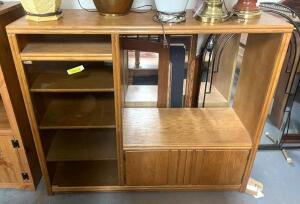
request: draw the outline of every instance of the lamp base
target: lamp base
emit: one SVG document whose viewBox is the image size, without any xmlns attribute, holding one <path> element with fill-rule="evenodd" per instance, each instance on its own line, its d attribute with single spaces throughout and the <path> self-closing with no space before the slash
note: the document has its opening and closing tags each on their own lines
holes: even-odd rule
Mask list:
<svg viewBox="0 0 300 204">
<path fill-rule="evenodd" d="M 26 15 L 26 19 L 32 21 L 42 22 L 49 21 L 54 21 L 59 19 L 64 15 L 60 14 L 59 15 L 47 16 L 42 16 L 44 17 L 38 16 L 36 16 Z"/>
<path fill-rule="evenodd" d="M 196 19 L 205 23 L 218 23 L 223 22 L 230 16 L 226 14 L 217 16 L 207 15 L 200 15 L 196 16 Z"/>
<path fill-rule="evenodd" d="M 157 11 L 155 16 L 153 18 L 154 21 L 162 23 L 178 23 L 185 22 L 186 20 L 186 12 L 173 13 L 169 13 Z"/>
<path fill-rule="evenodd" d="M 246 19 L 250 19 L 259 18 L 261 16 L 261 12 L 259 10 L 255 11 L 235 11 L 234 9 L 234 13 L 240 18 Z"/>
<path fill-rule="evenodd" d="M 229 14 L 225 11 L 223 9 L 223 1 L 219 0 L 206 0 L 204 3 L 202 8 L 198 14 L 197 13 L 196 19 L 205 23 L 216 23 L 226 21 L 229 16 Z"/>
</svg>

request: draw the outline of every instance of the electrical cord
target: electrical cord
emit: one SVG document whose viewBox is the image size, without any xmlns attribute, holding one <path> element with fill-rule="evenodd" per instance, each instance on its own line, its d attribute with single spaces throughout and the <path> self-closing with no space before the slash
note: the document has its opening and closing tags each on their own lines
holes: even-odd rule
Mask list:
<svg viewBox="0 0 300 204">
<path fill-rule="evenodd" d="M 78 3 L 81 8 L 82 9 L 88 12 L 99 12 L 96 10 L 88 9 L 83 6 L 80 0 L 77 0 Z"/>
<path fill-rule="evenodd" d="M 165 47 L 169 47 L 169 44 L 168 39 L 167 39 L 164 25 L 167 24 L 171 23 L 175 23 L 174 20 L 177 19 L 181 19 L 185 18 L 186 12 L 176 13 L 169 13 L 158 11 L 156 11 L 156 14 L 152 17 L 153 21 L 154 21 L 161 24 L 163 35 L 163 46 Z M 160 16 L 165 16 L 163 15 L 168 16 L 168 19 L 164 20 L 161 19 Z M 182 22 L 186 21 L 185 20 L 181 21 Z"/>
</svg>

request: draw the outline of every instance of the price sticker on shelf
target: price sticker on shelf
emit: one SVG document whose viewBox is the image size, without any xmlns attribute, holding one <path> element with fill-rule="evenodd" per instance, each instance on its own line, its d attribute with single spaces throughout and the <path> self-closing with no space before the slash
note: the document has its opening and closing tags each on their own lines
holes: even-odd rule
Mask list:
<svg viewBox="0 0 300 204">
<path fill-rule="evenodd" d="M 79 66 L 78 66 L 67 70 L 68 75 L 72 75 L 83 71 L 85 69 L 83 65 Z"/>
</svg>

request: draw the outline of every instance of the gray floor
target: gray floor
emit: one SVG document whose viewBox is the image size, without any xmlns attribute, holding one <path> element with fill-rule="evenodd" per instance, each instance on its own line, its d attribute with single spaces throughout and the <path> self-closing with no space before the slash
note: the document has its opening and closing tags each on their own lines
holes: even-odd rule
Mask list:
<svg viewBox="0 0 300 204">
<path fill-rule="evenodd" d="M 53 196 L 47 196 L 45 190 L 44 185 L 41 181 L 37 192 L 31 192 L 11 190 L 0 190 L 0 204 L 31 204 L 35 203 L 42 204 L 70 204 L 122 204 L 157 204 L 161 203 L 166 204 L 235 204 L 254 204 L 258 203 L 265 204 L 300 204 L 300 151 L 295 150 L 289 152 L 294 161 L 294 165 L 288 165 L 285 161 L 280 151 L 267 151 L 259 152 L 257 156 L 252 174 L 252 177 L 264 183 L 265 187 L 264 192 L 265 196 L 264 198 L 256 199 L 251 196 L 237 192 L 183 192 L 161 193 L 157 192 L 141 193 L 92 193 L 70 194 L 57 194 Z"/>
</svg>

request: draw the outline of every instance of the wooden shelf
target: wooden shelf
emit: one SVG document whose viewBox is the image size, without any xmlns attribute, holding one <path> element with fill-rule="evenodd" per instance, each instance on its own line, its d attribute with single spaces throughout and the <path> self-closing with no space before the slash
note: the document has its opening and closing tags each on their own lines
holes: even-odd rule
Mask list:
<svg viewBox="0 0 300 204">
<path fill-rule="evenodd" d="M 52 182 L 52 187 L 61 186 L 59 187 L 92 186 L 112 186 L 118 184 L 117 161 L 94 161 L 90 162 L 61 162 L 57 163 L 56 170 Z"/>
<path fill-rule="evenodd" d="M 23 61 L 35 60 L 38 61 L 84 61 L 82 60 L 89 61 L 102 61 L 107 60 L 112 61 L 112 50 L 111 43 L 105 42 L 99 42 L 94 42 L 31 42 L 26 45 L 20 54 Z"/>
<path fill-rule="evenodd" d="M 9 123 L 9 120 L 8 120 L 6 111 L 4 107 L 3 101 L 2 100 L 0 95 L 0 136 L 3 135 L 12 135 L 12 131 Z"/>
<path fill-rule="evenodd" d="M 115 129 L 104 129 L 102 130 L 59 130 L 53 137 L 48 153 L 47 157 L 47 161 L 82 161 L 105 160 L 116 160 L 116 153 L 117 155 L 116 146 Z"/>
<path fill-rule="evenodd" d="M 127 89 L 125 100 L 125 107 L 129 108 L 146 107 L 157 107 L 158 90 L 158 86 L 156 85 L 129 85 Z"/>
<path fill-rule="evenodd" d="M 45 99 L 48 104 L 45 109 L 44 114 L 41 115 L 40 124 L 40 129 L 67 129 L 90 128 L 115 128 L 115 117 L 114 98 L 113 94 L 54 94 Z"/>
<path fill-rule="evenodd" d="M 40 62 L 35 64 L 27 66 L 27 73 L 30 84 L 30 91 L 33 92 L 114 92 L 113 79 L 113 71 L 111 66 L 106 65 L 103 63 L 94 63 L 84 66 L 85 70 L 79 73 L 72 75 L 68 75 L 66 70 L 72 67 L 76 67 L 67 63 L 59 63 L 47 62 L 47 64 L 44 62 Z"/>
<path fill-rule="evenodd" d="M 251 148 L 252 144 L 250 136 L 233 109 L 229 108 L 216 108 L 194 109 L 167 109 L 145 108 L 143 109 L 127 108 L 124 112 L 123 132 L 124 138 L 124 148 L 130 150 L 130 149 L 151 148 L 184 148 L 189 147 L 224 148 L 228 147 L 233 148 Z"/>
</svg>

